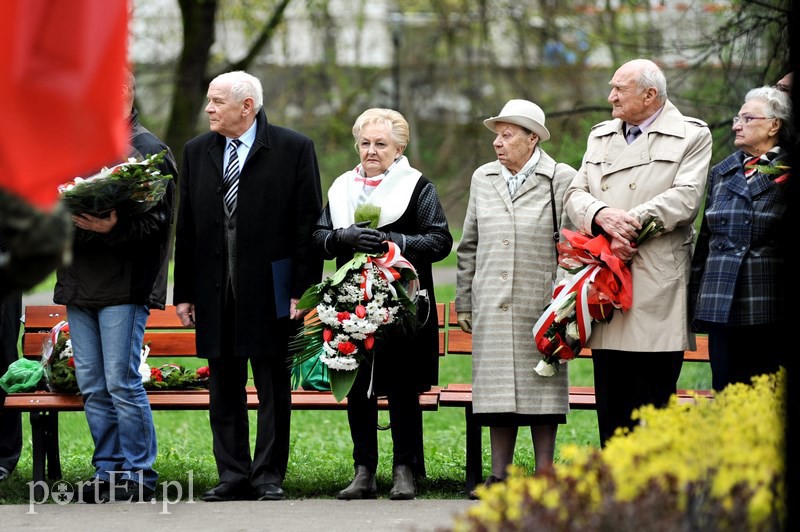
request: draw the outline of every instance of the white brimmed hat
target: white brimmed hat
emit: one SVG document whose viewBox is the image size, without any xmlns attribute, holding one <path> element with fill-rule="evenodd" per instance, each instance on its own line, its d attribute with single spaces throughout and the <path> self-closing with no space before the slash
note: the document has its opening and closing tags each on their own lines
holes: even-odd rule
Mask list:
<svg viewBox="0 0 800 532">
<path fill-rule="evenodd" d="M 498 116 L 491 117 L 483 122 L 488 129 L 494 131 L 496 122 L 505 122 L 514 124 L 525 128 L 535 133 L 541 141 L 545 141 L 550 138 L 550 134 L 545 125 L 545 115 L 541 108 L 537 105 L 527 100 L 518 99 L 508 100 Z"/>
</svg>

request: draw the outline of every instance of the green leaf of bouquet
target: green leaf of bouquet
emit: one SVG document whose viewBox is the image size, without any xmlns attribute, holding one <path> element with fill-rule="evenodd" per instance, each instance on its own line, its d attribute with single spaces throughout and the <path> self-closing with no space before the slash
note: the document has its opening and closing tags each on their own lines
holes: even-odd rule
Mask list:
<svg viewBox="0 0 800 532">
<path fill-rule="evenodd" d="M 367 260 L 368 256 L 366 253 L 357 252 L 352 259 L 339 268 L 330 278 L 330 282 L 331 286 L 335 286 L 343 282 L 351 270 L 360 268 Z"/>
<path fill-rule="evenodd" d="M 322 282 L 308 288 L 297 303 L 297 308 L 304 309 L 310 309 L 316 307 L 322 300 L 322 292 L 326 285 L 326 282 Z"/>
<path fill-rule="evenodd" d="M 659 223 L 657 219 L 652 217 L 645 221 L 642 228 L 634 241 L 637 245 L 641 244 L 645 242 L 658 233 L 663 230 L 663 225 Z"/>
<path fill-rule="evenodd" d="M 377 227 L 381 211 L 381 207 L 373 204 L 361 204 L 356 209 L 354 213 L 354 222 L 357 223 L 364 221 L 369 221 L 369 228 L 376 229 Z"/>
<path fill-rule="evenodd" d="M 331 390 L 332 393 L 337 402 L 344 400 L 351 389 L 357 375 L 358 370 L 336 370 L 328 368 Z"/>
</svg>

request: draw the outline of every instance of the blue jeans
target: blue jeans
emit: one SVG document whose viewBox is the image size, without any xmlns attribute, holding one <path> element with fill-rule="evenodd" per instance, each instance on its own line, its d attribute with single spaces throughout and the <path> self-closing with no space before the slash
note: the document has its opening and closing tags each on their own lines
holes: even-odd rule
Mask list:
<svg viewBox="0 0 800 532">
<path fill-rule="evenodd" d="M 96 469 L 95 477 L 109 481 L 112 474 L 114 481 L 129 479 L 142 483 L 149 488 L 155 489 L 158 476 L 153 467 L 157 452 L 156 435 L 150 406 L 139 371 L 145 325 L 151 311 L 144 305 L 125 304 L 94 309 L 70 305 L 67 309 L 77 380 L 83 399 L 87 422 L 95 445 L 92 462 Z"/>
</svg>

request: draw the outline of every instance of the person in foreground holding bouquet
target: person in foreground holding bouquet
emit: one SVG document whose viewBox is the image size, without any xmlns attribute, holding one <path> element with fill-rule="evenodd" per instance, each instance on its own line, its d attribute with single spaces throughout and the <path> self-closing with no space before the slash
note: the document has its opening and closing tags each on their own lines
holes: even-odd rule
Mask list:
<svg viewBox="0 0 800 532">
<path fill-rule="evenodd" d="M 576 171 L 565 163 L 557 163 L 539 145 L 550 138 L 542 108 L 527 100 L 511 100 L 504 106 L 499 115 L 485 120 L 483 124 L 495 134 L 493 144 L 498 160 L 480 166 L 473 174 L 468 205 L 458 250 L 456 309 L 462 330 L 473 334 L 473 410 L 482 424 L 490 427 L 492 472 L 485 482 L 487 486 L 503 480 L 513 460 L 519 426 L 530 426 L 534 447 L 536 471 L 552 467 L 558 424 L 565 423 L 568 410 L 568 376 L 566 366 L 553 377 L 542 377 L 533 370 L 542 357 L 533 341 L 531 329 L 550 298 L 558 268 L 555 244 L 564 219 L 562 214 L 564 193 Z"/>
<path fill-rule="evenodd" d="M 711 169 L 703 219 L 692 265 L 691 288 L 694 326 L 698 332 L 708 332 L 713 389 L 720 391 L 730 383 L 749 383 L 753 376 L 774 372 L 787 363 L 790 348 L 785 339 L 788 311 L 786 295 L 790 285 L 785 261 L 789 219 L 787 215 L 789 207 L 790 149 L 793 145 L 791 103 L 786 93 L 771 87 L 759 87 L 748 92 L 732 126 L 736 151 Z"/>
<path fill-rule="evenodd" d="M 619 427 L 633 427 L 632 411 L 646 404 L 663 405 L 676 390 L 684 350 L 695 348 L 688 321 L 688 283 L 694 233 L 693 223 L 700 209 L 711 153 L 711 134 L 703 121 L 683 115 L 667 98 L 666 80 L 661 70 L 650 60 L 638 59 L 623 64 L 613 75 L 608 100 L 612 107 L 612 119 L 595 125 L 590 133 L 581 167 L 565 195 L 565 209 L 575 226 L 586 235 L 604 234 L 609 240 L 612 254 L 628 264 L 632 279 L 632 304 L 628 312 L 614 312 L 610 322 L 595 324 L 587 347 L 592 349 L 600 440 L 603 446 Z M 662 231 L 639 246 L 632 245 L 646 221 L 655 219 L 663 227 Z"/>
<path fill-rule="evenodd" d="M 376 339 L 373 350 L 364 353 L 348 397 L 347 412 L 353 444 L 355 477 L 351 484 L 337 494 L 339 499 L 363 499 L 377 497 L 375 477 L 378 463 L 377 396 L 388 396 L 393 447 L 393 486 L 389 494 L 391 499 L 411 499 L 415 497 L 414 475 L 424 475 L 424 461 L 422 441 L 422 416 L 417 396 L 438 382 L 438 323 L 431 265 L 447 256 L 452 247 L 452 237 L 434 185 L 409 163 L 403 153 L 409 141 L 409 125 L 401 114 L 391 109 L 371 108 L 362 113 L 356 120 L 352 130 L 361 164 L 337 178 L 328 191 L 328 202 L 318 222 L 313 239 L 327 258 L 336 258 L 339 268 L 357 252 L 380 255 L 387 251 L 387 241 L 394 243 L 416 270 L 421 291 L 426 291 L 430 302 L 417 308 L 421 327 L 414 331 L 395 328 Z M 356 209 L 367 204 L 380 211 L 376 229 L 355 222 Z"/>
<path fill-rule="evenodd" d="M 197 353 L 209 362 L 210 423 L 219 483 L 200 497 L 205 501 L 225 501 L 238 499 L 281 500 L 286 496 L 282 487 L 288 465 L 290 442 L 291 394 L 288 343 L 306 314 L 295 306 L 306 288 L 321 280 L 323 260 L 311 241 L 312 229 L 322 210 L 322 195 L 314 143 L 305 135 L 269 123 L 263 107 L 263 90 L 260 80 L 244 71 L 223 73 L 209 83 L 206 110 L 211 130 L 185 144 L 176 239 L 173 300 L 184 327 L 196 327 Z M 255 448 L 251 458 L 247 401 L 248 361 L 259 397 Z"/>
<path fill-rule="evenodd" d="M 5 374 L 9 366 L 19 359 L 18 344 L 22 312 L 22 291 L 15 291 L 7 295 L 0 295 L 0 376 Z M 6 391 L 0 388 L 0 481 L 5 480 L 15 469 L 21 454 L 22 446 L 22 424 L 20 412 L 6 411 L 3 407 L 6 395 Z M 0 235 L 0 256 L 7 251 L 4 239 Z"/>
<path fill-rule="evenodd" d="M 95 472 L 92 482 L 85 485 L 82 495 L 83 502 L 104 502 L 108 500 L 149 500 L 153 498 L 158 475 L 153 468 L 157 451 L 156 437 L 150 406 L 139 371 L 145 325 L 152 308 L 164 309 L 166 297 L 168 255 L 177 169 L 167 146 L 139 123 L 134 105 L 134 76 L 128 72 L 123 90 L 126 96 L 123 116 L 130 123 L 132 156 L 144 157 L 167 150 L 167 155 L 159 165 L 162 174 L 173 176 L 164 195 L 154 207 L 144 213 L 132 214 L 110 212 L 106 218 L 85 214 L 73 214 L 75 229 L 72 264 L 58 270 L 54 296 L 55 303 L 67 305 L 77 382 L 83 398 L 86 417 L 95 447 L 92 460 Z"/>
</svg>

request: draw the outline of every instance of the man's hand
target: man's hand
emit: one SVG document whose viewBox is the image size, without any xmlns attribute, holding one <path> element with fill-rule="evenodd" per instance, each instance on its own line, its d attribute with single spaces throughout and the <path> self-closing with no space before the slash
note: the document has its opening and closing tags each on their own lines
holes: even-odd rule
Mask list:
<svg viewBox="0 0 800 532">
<path fill-rule="evenodd" d="M 632 243 L 638 235 L 638 231 L 642 228 L 640 222 L 626 211 L 621 209 L 607 207 L 598 211 L 595 216 L 593 221 L 601 227 L 610 238 L 615 239 L 625 240 Z"/>
<path fill-rule="evenodd" d="M 111 210 L 108 218 L 99 218 L 86 213 L 77 214 L 72 216 L 72 220 L 77 227 L 86 230 L 98 233 L 105 234 L 109 233 L 117 223 L 118 219 L 116 211 Z"/>
<path fill-rule="evenodd" d="M 195 326 L 195 308 L 194 304 L 188 303 L 181 303 L 176 306 L 176 313 L 184 327 L 190 328 Z"/>
<path fill-rule="evenodd" d="M 291 298 L 290 303 L 290 308 L 289 315 L 291 319 L 298 320 L 302 320 L 309 311 L 311 309 L 298 309 L 297 306 L 299 299 L 295 298 Z"/>
<path fill-rule="evenodd" d="M 626 263 L 630 262 L 634 256 L 638 253 L 638 249 L 627 240 L 624 239 L 612 238 L 610 242 L 610 249 L 613 255 L 617 257 L 621 260 Z"/>
<path fill-rule="evenodd" d="M 472 312 L 457 312 L 457 322 L 463 332 L 472 333 L 472 327 L 471 323 L 472 319 Z"/>
</svg>

